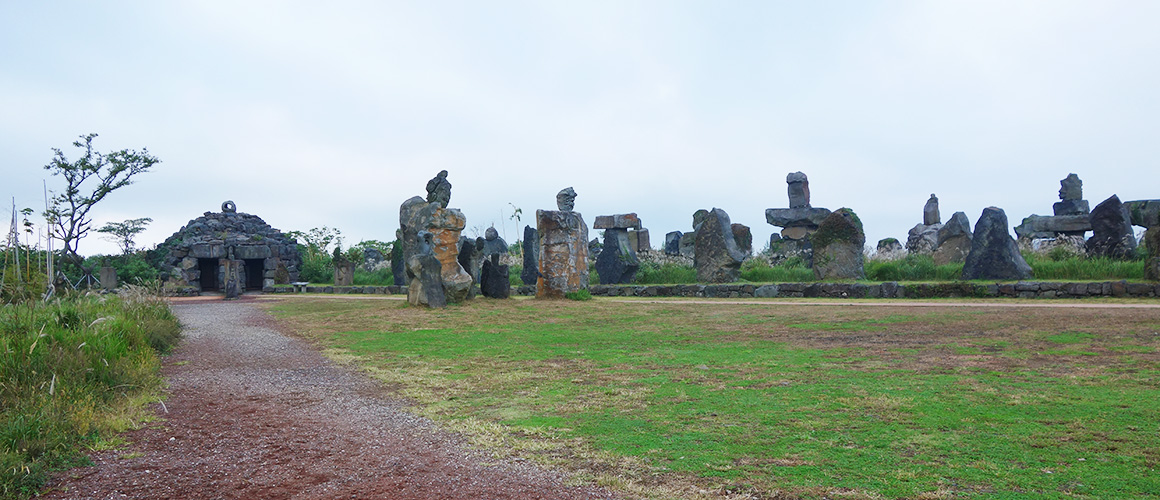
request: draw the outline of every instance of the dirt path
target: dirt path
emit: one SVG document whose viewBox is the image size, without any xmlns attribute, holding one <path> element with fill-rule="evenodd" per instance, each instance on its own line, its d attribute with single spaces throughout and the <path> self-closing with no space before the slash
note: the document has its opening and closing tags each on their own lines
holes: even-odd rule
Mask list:
<svg viewBox="0 0 1160 500">
<path fill-rule="evenodd" d="M 332 364 L 302 340 L 288 337 L 273 329 L 271 319 L 247 301 L 196 301 L 175 303 L 173 309 L 184 325 L 185 340 L 166 362 L 163 371 L 170 383 L 170 397 L 156 409 L 160 419 L 125 436 L 133 443 L 126 449 L 97 453 L 92 467 L 74 469 L 56 477 L 43 499 L 295 499 L 380 498 L 399 499 L 610 498 L 607 492 L 562 486 L 562 478 L 526 463 L 500 462 L 466 450 L 456 437 L 438 429 L 429 421 L 408 413 L 403 403 L 393 398 L 368 378 Z"/>
</svg>

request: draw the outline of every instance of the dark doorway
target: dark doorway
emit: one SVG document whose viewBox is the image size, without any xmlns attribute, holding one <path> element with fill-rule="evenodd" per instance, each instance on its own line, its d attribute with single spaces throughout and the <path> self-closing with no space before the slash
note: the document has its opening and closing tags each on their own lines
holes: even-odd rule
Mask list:
<svg viewBox="0 0 1160 500">
<path fill-rule="evenodd" d="M 219 263 L 219 259 L 199 258 L 198 263 L 200 274 L 201 291 L 219 291 L 219 286 L 218 281 Z"/>
<path fill-rule="evenodd" d="M 244 259 L 245 271 L 245 290 L 260 290 L 263 288 L 264 266 L 264 259 Z"/>
</svg>

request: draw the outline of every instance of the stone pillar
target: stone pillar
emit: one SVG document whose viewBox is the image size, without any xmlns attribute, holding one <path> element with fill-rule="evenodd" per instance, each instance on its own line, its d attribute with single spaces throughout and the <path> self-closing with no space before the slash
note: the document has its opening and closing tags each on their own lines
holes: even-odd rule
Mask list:
<svg viewBox="0 0 1160 500">
<path fill-rule="evenodd" d="M 561 299 L 566 293 L 575 292 L 587 288 L 589 284 L 588 261 L 588 228 L 580 213 L 569 211 L 559 211 L 537 210 L 537 230 L 539 237 L 539 276 L 537 280 L 537 298 Z"/>
<path fill-rule="evenodd" d="M 1145 279 L 1156 281 L 1160 281 L 1160 226 L 1153 226 L 1147 230 L 1143 238 L 1148 254 L 1145 261 Z"/>
<path fill-rule="evenodd" d="M 116 270 L 113 268 L 108 266 L 100 267 L 99 274 L 100 287 L 105 290 L 112 290 L 118 287 Z"/>
<path fill-rule="evenodd" d="M 704 283 L 729 283 L 737 280 L 745 255 L 738 247 L 735 241 L 731 222 L 727 213 L 723 209 L 714 208 L 696 232 L 694 263 L 698 281 Z"/>
<path fill-rule="evenodd" d="M 524 231 L 522 244 L 523 262 L 523 267 L 521 271 L 521 279 L 524 285 L 536 285 L 539 277 L 539 253 L 538 232 L 536 229 L 526 225 Z"/>
<path fill-rule="evenodd" d="M 244 261 L 227 259 L 220 259 L 219 263 L 222 271 L 222 278 L 223 288 L 225 292 L 225 300 L 230 300 L 237 299 L 241 294 L 243 287 L 241 280 L 241 271 L 244 265 Z"/>
</svg>

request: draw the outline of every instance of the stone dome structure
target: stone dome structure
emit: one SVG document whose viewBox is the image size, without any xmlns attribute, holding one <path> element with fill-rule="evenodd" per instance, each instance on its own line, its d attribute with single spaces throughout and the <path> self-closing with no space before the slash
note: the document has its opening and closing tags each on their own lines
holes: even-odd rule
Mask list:
<svg viewBox="0 0 1160 500">
<path fill-rule="evenodd" d="M 223 270 L 225 261 L 233 261 L 238 269 L 239 289 L 250 290 L 270 289 L 275 284 L 285 284 L 297 280 L 301 260 L 296 241 L 269 225 L 258 216 L 236 212 L 236 206 L 231 200 L 222 204 L 223 212 L 205 212 L 203 216 L 192 220 L 162 243 L 165 254 L 163 265 L 172 276 L 179 276 L 193 287 L 203 291 L 224 291 L 226 285 Z"/>
</svg>

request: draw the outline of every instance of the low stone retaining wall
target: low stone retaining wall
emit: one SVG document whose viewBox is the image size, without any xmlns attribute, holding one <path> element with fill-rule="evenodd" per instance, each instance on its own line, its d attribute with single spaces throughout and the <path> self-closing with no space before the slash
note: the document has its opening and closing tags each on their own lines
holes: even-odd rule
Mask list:
<svg viewBox="0 0 1160 500">
<path fill-rule="evenodd" d="M 1160 283 L 1132 283 L 1125 281 L 1101 282 L 1028 282 L 981 284 L 962 282 L 907 284 L 888 282 L 877 284 L 845 283 L 797 283 L 721 285 L 591 285 L 588 290 L 593 296 L 735 298 L 959 298 L 963 297 L 1052 298 L 1116 297 L 1145 298 L 1160 297 Z M 397 286 L 306 286 L 305 293 L 342 294 L 407 294 L 407 287 Z M 535 296 L 535 286 L 512 287 L 512 295 Z M 295 293 L 291 287 L 265 288 L 265 293 Z"/>
</svg>

